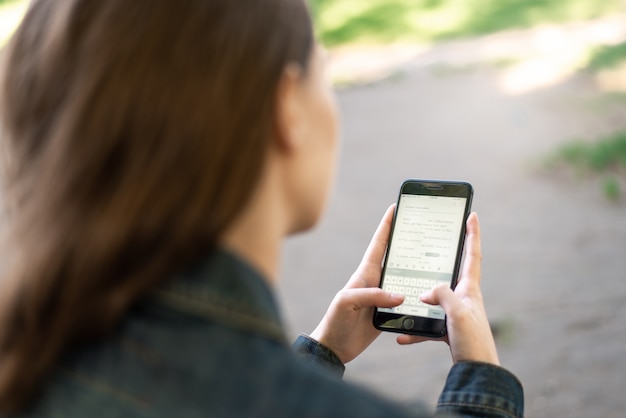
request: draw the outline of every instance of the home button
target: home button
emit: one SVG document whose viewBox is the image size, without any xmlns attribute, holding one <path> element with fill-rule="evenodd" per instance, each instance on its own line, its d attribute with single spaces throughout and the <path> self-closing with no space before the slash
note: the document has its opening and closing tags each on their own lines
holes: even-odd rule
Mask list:
<svg viewBox="0 0 626 418">
<path fill-rule="evenodd" d="M 411 318 L 405 318 L 402 323 L 403 328 L 407 330 L 412 329 L 414 329 L 413 328 L 415 324 L 414 320 Z"/>
</svg>

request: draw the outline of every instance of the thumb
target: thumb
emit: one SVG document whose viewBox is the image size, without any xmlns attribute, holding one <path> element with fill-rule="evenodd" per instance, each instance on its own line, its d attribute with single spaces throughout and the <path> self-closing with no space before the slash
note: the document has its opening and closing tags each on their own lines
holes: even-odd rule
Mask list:
<svg viewBox="0 0 626 418">
<path fill-rule="evenodd" d="M 457 310 L 463 306 L 462 303 L 454 293 L 452 289 L 447 285 L 442 284 L 435 287 L 430 291 L 425 293 L 420 296 L 422 302 L 433 305 L 440 305 L 448 316 L 452 312 Z"/>
<path fill-rule="evenodd" d="M 353 289 L 342 289 L 337 295 L 338 299 L 337 301 L 339 306 L 348 307 L 354 309 L 358 309 L 374 307 L 390 308 L 400 305 L 404 300 L 404 296 L 397 294 L 387 292 L 379 288 L 355 288 Z"/>
</svg>

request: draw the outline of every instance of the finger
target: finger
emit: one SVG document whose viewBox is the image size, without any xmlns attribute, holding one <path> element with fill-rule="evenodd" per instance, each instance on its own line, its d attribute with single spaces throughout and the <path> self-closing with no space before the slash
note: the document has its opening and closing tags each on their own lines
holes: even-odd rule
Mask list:
<svg viewBox="0 0 626 418">
<path fill-rule="evenodd" d="M 381 264 L 387 247 L 393 215 L 395 208 L 395 204 L 389 207 L 385 213 L 375 232 L 373 237 L 365 253 L 361 264 L 366 263 L 374 263 Z"/>
<path fill-rule="evenodd" d="M 440 305 L 446 313 L 448 315 L 463 308 L 463 304 L 460 299 L 456 296 L 450 287 L 446 285 L 440 285 L 435 287 L 430 291 L 420 296 L 420 300 L 425 303 L 433 305 Z"/>
<path fill-rule="evenodd" d="M 401 334 L 403 335 L 399 335 L 396 339 L 397 343 L 401 345 L 406 345 L 418 343 L 430 340 L 429 338 L 421 336 L 410 335 L 406 334 Z"/>
<path fill-rule="evenodd" d="M 384 291 L 379 288 L 357 288 L 355 289 L 344 289 L 337 294 L 337 304 L 341 307 L 355 310 L 374 307 L 388 308 L 397 306 L 403 303 L 404 299 L 404 295 L 395 294 Z"/>
<path fill-rule="evenodd" d="M 470 214 L 467 220 L 466 245 L 466 250 L 465 259 L 461 276 L 461 280 L 472 280 L 475 285 L 480 285 L 482 255 L 481 246 L 480 226 L 477 214 L 474 212 Z"/>
<path fill-rule="evenodd" d="M 396 338 L 397 343 L 401 345 L 406 345 L 424 342 L 427 341 L 442 341 L 448 343 L 448 336 L 434 338 L 414 335 L 402 334 Z"/>
</svg>

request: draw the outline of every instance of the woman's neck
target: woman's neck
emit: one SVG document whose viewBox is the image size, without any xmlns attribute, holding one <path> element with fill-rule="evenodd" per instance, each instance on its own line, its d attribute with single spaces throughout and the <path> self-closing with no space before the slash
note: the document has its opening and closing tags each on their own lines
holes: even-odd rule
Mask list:
<svg viewBox="0 0 626 418">
<path fill-rule="evenodd" d="M 263 229 L 262 224 L 253 224 L 248 226 L 241 225 L 234 228 L 226 235 L 222 241 L 224 248 L 235 253 L 245 260 L 261 273 L 270 285 L 275 285 L 278 279 L 278 272 L 280 261 L 281 243 L 282 237 L 273 237 L 260 233 L 259 228 Z"/>
<path fill-rule="evenodd" d="M 280 185 L 276 180 L 276 171 L 269 165 L 257 184 L 253 193 L 245 208 L 238 216 L 236 221 L 223 236 L 221 243 L 225 248 L 234 252 L 247 261 L 261 273 L 272 286 L 276 284 L 279 274 L 280 259 L 283 240 L 289 231 L 290 214 L 288 202 Z"/>
</svg>

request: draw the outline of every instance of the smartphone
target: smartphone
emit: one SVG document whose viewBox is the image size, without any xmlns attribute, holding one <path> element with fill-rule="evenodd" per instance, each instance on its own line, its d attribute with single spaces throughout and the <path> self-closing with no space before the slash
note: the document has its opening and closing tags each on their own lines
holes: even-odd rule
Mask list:
<svg viewBox="0 0 626 418">
<path fill-rule="evenodd" d="M 448 284 L 454 289 L 458 278 L 465 237 L 466 221 L 470 211 L 474 188 L 468 182 L 459 182 L 424 180 L 406 180 L 401 187 L 394 215 L 382 272 L 380 287 L 387 291 L 404 295 L 405 299 L 402 305 L 392 308 L 375 308 L 373 322 L 375 327 L 380 330 L 432 337 L 441 337 L 446 335 L 446 318 L 444 310 L 439 306 L 428 305 L 420 301 L 421 294 L 442 283 Z"/>
</svg>

